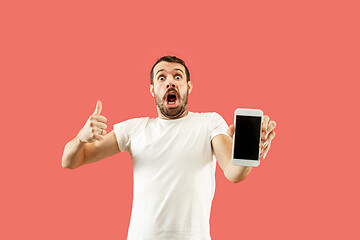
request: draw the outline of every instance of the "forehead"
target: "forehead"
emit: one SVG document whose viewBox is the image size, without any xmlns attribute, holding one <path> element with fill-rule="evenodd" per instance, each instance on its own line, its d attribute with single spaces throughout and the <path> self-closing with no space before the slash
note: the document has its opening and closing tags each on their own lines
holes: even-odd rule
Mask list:
<svg viewBox="0 0 360 240">
<path fill-rule="evenodd" d="M 159 72 L 157 71 L 164 70 L 160 72 L 170 72 L 175 70 L 176 69 L 181 69 L 185 75 L 185 69 L 183 65 L 179 63 L 169 62 L 161 61 L 163 62 L 158 63 L 154 68 L 154 76 Z"/>
</svg>

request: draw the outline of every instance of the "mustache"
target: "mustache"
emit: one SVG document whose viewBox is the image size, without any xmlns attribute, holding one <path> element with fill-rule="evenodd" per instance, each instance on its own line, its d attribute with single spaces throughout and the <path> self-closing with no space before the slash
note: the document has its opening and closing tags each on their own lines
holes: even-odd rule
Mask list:
<svg viewBox="0 0 360 240">
<path fill-rule="evenodd" d="M 176 89 L 171 87 L 171 88 L 168 89 L 164 95 L 163 99 L 165 100 L 169 92 L 173 91 L 177 96 L 177 98 L 181 99 L 180 98 L 180 96 Z"/>
</svg>

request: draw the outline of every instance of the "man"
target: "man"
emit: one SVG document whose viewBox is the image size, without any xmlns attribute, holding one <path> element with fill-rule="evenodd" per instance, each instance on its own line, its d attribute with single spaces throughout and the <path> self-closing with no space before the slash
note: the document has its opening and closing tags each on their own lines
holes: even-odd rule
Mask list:
<svg viewBox="0 0 360 240">
<path fill-rule="evenodd" d="M 224 173 L 225 177 L 236 184 L 245 179 L 251 171 L 251 167 L 236 166 L 231 163 L 232 152 L 232 138 L 234 131 L 234 125 L 228 127 L 223 118 L 217 113 L 195 113 L 187 111 L 188 95 L 193 89 L 188 69 L 182 60 L 173 56 L 165 56 L 157 61 L 151 70 L 150 79 L 150 92 L 155 99 L 158 115 L 156 119 L 147 117 L 131 119 L 114 125 L 114 130 L 106 134 L 106 118 L 101 115 L 102 104 L 99 100 L 95 110 L 77 136 L 65 146 L 62 162 L 62 167 L 73 169 L 83 165 L 95 162 L 120 152 L 128 151 L 131 155 L 133 164 L 134 178 L 133 205 L 127 240 L 175 240 L 179 239 L 204 240 L 211 239 L 209 225 L 211 205 L 215 189 L 215 175 L 216 159 Z M 261 159 L 264 159 L 270 147 L 271 142 L 275 135 L 274 129 L 276 124 L 265 115 L 262 125 Z"/>
</svg>

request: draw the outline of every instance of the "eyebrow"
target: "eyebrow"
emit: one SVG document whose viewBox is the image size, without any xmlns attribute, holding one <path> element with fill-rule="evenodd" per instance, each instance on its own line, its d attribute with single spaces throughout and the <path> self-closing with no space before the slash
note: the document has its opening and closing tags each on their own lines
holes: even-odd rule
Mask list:
<svg viewBox="0 0 360 240">
<path fill-rule="evenodd" d="M 174 70 L 180 71 L 184 74 L 182 70 L 178 68 L 174 68 Z M 165 70 L 166 69 L 161 69 L 158 71 L 157 72 L 155 75 L 156 75 L 160 72 Z"/>
<path fill-rule="evenodd" d="M 173 69 L 176 70 L 183 72 L 182 73 L 184 72 L 180 69 L 178 68 Z"/>
</svg>

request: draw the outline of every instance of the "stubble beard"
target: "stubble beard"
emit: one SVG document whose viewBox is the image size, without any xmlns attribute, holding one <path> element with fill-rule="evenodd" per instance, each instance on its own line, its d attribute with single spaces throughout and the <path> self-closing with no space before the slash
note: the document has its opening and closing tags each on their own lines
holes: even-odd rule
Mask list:
<svg viewBox="0 0 360 240">
<path fill-rule="evenodd" d="M 187 109 L 188 101 L 188 89 L 187 91 L 184 95 L 180 96 L 178 94 L 179 105 L 175 108 L 168 108 L 165 103 L 166 99 L 163 99 L 155 93 L 154 94 L 157 107 L 160 111 L 164 117 L 171 119 L 175 119 L 182 115 Z"/>
</svg>

